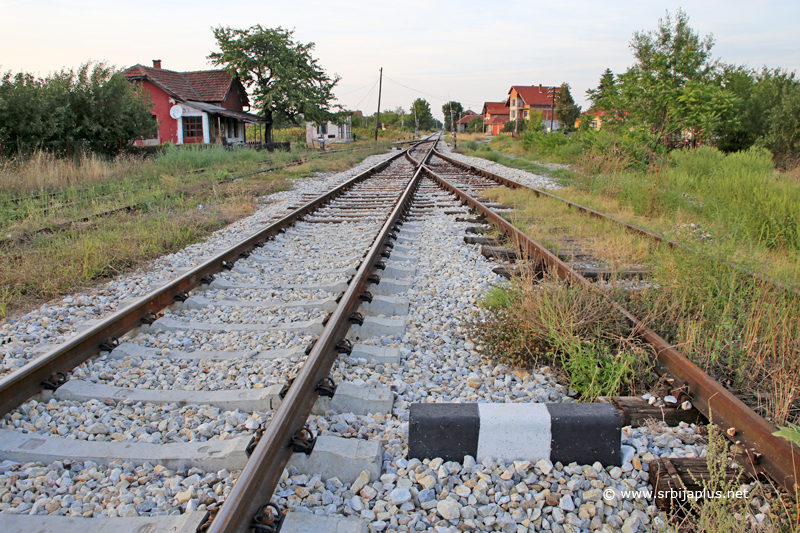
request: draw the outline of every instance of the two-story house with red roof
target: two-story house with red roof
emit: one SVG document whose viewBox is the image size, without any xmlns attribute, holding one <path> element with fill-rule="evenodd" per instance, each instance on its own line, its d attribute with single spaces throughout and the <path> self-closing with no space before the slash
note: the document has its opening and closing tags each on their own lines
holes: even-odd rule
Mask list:
<svg viewBox="0 0 800 533">
<path fill-rule="evenodd" d="M 178 144 L 203 143 L 216 143 L 224 145 L 243 144 L 247 142 L 245 123 L 268 123 L 267 119 L 247 112 L 250 108 L 248 95 L 240 81 L 223 70 L 179 72 L 163 69 L 160 60 L 154 60 L 152 68 L 138 64 L 127 69 L 124 74 L 130 81 L 149 93 L 153 106 L 151 110 L 158 125 L 158 137 L 153 139 L 140 140 L 136 144 L 161 144 L 167 142 Z"/>
<path fill-rule="evenodd" d="M 553 118 L 558 87 L 554 87 L 542 86 L 541 84 L 537 86 L 512 86 L 508 94 L 508 98 L 504 104 L 509 107 L 510 113 L 509 120 L 516 120 L 517 118 L 528 119 L 529 115 L 531 111 L 541 111 L 543 114 L 543 119 L 549 128 L 552 120 L 553 129 L 559 129 L 561 125 Z"/>
</svg>

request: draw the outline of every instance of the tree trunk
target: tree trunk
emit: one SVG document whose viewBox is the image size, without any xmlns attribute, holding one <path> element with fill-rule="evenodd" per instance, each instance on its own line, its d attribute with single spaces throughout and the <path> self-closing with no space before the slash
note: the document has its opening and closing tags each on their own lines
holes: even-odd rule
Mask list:
<svg viewBox="0 0 800 533">
<path fill-rule="evenodd" d="M 273 114 L 271 110 L 265 110 L 264 115 L 268 122 L 265 126 L 265 131 L 264 142 L 268 144 L 273 143 L 273 138 L 272 134 L 273 124 L 272 117 L 273 119 Z"/>
</svg>

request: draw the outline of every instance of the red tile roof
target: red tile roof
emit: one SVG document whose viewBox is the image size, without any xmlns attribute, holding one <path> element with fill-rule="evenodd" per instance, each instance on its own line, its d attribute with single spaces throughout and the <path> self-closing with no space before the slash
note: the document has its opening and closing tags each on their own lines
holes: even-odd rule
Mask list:
<svg viewBox="0 0 800 533">
<path fill-rule="evenodd" d="M 495 115 L 489 120 L 484 122 L 484 124 L 504 124 L 508 122 L 509 122 L 509 116 L 507 115 Z"/>
<path fill-rule="evenodd" d="M 510 115 L 510 109 L 505 102 L 485 102 L 483 108 L 483 114 L 488 113 L 494 115 Z"/>
<path fill-rule="evenodd" d="M 555 89 L 554 87 L 540 86 L 512 86 L 508 94 L 510 95 L 513 89 L 517 92 L 525 104 L 531 106 L 547 106 L 552 105 L 552 97 L 550 94 L 550 89 Z"/>
<path fill-rule="evenodd" d="M 146 78 L 158 85 L 173 96 L 181 100 L 190 100 L 206 102 L 222 102 L 230 89 L 234 80 L 225 70 L 218 70 L 178 72 L 160 68 L 147 67 L 140 64 L 136 64 L 125 71 L 125 76 L 132 79 L 141 78 Z"/>
<path fill-rule="evenodd" d="M 478 116 L 480 116 L 473 112 L 468 112 L 468 114 L 464 116 L 455 123 L 460 124 L 468 124 L 470 120 Z"/>
</svg>

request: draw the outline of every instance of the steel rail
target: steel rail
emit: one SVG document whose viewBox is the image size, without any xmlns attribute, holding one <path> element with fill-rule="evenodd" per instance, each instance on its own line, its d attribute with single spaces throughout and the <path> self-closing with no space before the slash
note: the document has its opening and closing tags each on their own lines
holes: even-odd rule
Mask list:
<svg viewBox="0 0 800 533">
<path fill-rule="evenodd" d="M 34 359 L 24 366 L 0 378 L 0 416 L 8 413 L 30 397 L 43 389 L 43 383 L 60 373 L 68 372 L 101 350 L 103 344 L 141 325 L 144 319 L 151 317 L 181 298 L 185 298 L 188 292 L 202 283 L 204 279 L 232 266 L 240 257 L 246 257 L 250 251 L 263 245 L 267 239 L 278 234 L 307 214 L 321 207 L 353 186 L 385 168 L 406 152 L 400 152 L 373 166 L 344 183 L 300 207 L 277 221 L 157 289 L 140 298 L 133 304 L 110 315 L 91 328 L 75 336 L 48 352 Z"/>
<path fill-rule="evenodd" d="M 753 461 L 751 454 L 746 454 L 751 463 L 742 465 L 754 473 L 765 473 L 793 495 L 798 481 L 797 471 L 800 466 L 800 451 L 785 440 L 772 434 L 776 429 L 672 346 L 623 307 L 606 296 L 617 311 L 623 314 L 641 337 L 655 349 L 658 370 L 688 384 L 693 405 L 709 419 L 724 429 L 734 428 L 733 441 L 746 450 L 753 450 L 762 455 Z M 539 258 L 561 278 L 570 282 L 590 285 L 586 279 L 542 245 L 532 239 L 481 202 L 423 165 L 424 172 L 442 187 L 485 215 L 488 220 L 511 238 L 530 256 Z"/>
<path fill-rule="evenodd" d="M 479 174 L 486 178 L 500 183 L 511 188 L 523 188 L 533 191 L 536 196 L 544 196 L 562 202 L 583 212 L 600 219 L 606 219 L 623 226 L 630 231 L 646 237 L 655 242 L 667 244 L 671 248 L 679 248 L 696 253 L 702 253 L 674 240 L 669 240 L 665 236 L 629 223 L 615 217 L 540 189 L 522 184 L 512 179 L 502 177 L 487 171 L 453 159 L 434 149 L 436 156 L 459 168 Z M 714 258 L 714 260 L 724 264 L 730 268 L 741 272 L 762 282 L 771 284 L 783 290 L 800 296 L 800 289 L 768 277 L 726 260 Z"/>
<path fill-rule="evenodd" d="M 420 180 L 422 167 L 418 165 L 413 175 L 341 298 L 340 303 L 330 316 L 328 322 L 288 390 L 285 397 L 273 416 L 229 495 L 209 526 L 208 533 L 229 533 L 244 532 L 248 530 L 259 508 L 270 500 L 279 482 L 284 469 L 292 454 L 291 439 L 295 432 L 303 427 L 319 394 L 316 388 L 319 382 L 328 375 L 338 355 L 336 346 L 345 336 L 350 326 L 349 317 L 361 305 L 360 297 L 367 289 L 371 277 L 396 224 L 408 211 Z"/>
</svg>

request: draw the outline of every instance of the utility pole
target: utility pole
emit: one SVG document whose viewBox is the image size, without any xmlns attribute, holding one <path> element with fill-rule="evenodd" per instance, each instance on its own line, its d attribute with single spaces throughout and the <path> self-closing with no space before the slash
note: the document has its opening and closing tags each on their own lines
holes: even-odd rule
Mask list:
<svg viewBox="0 0 800 533">
<path fill-rule="evenodd" d="M 375 133 L 375 141 L 379 140 L 378 139 L 378 130 L 380 123 L 380 104 L 381 100 L 382 80 L 382 67 L 380 68 L 379 87 L 379 93 L 378 104 L 377 117 Z"/>
<path fill-rule="evenodd" d="M 457 143 L 454 118 L 454 112 L 453 108 L 452 103 L 452 101 L 450 106 L 451 124 L 451 131 L 453 139 L 454 147 L 455 148 L 457 148 Z"/>
<path fill-rule="evenodd" d="M 419 125 L 417 115 L 415 102 L 413 106 L 414 111 L 415 123 L 415 134 L 414 138 L 416 139 L 418 137 L 419 133 Z"/>
<path fill-rule="evenodd" d="M 556 97 L 560 89 L 555 87 L 549 87 L 549 91 L 551 98 L 551 112 L 550 129 L 550 133 L 554 132 L 553 131 L 553 123 L 554 117 L 555 103 Z"/>
</svg>

